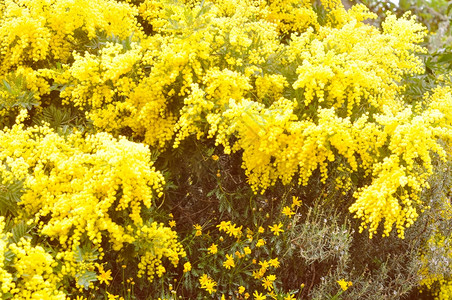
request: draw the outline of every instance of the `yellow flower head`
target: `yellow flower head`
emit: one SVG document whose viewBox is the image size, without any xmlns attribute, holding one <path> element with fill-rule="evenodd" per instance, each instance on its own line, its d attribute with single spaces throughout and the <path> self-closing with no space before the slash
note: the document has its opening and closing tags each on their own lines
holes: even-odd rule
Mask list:
<svg viewBox="0 0 452 300">
<path fill-rule="evenodd" d="M 223 262 L 223 266 L 227 269 L 233 268 L 235 267 L 235 263 L 232 255 L 226 254 L 226 261 Z"/>
<path fill-rule="evenodd" d="M 293 196 L 292 200 L 293 204 L 292 202 L 292 208 L 301 206 L 301 202 L 298 197 L 294 196 Z"/>
<path fill-rule="evenodd" d="M 218 250 L 217 245 L 215 243 L 211 243 L 213 244 L 208 248 L 208 252 L 211 254 L 216 254 Z"/>
<path fill-rule="evenodd" d="M 239 286 L 238 291 L 239 294 L 243 294 L 245 290 L 245 287 L 243 286 Z"/>
<path fill-rule="evenodd" d="M 290 218 L 296 213 L 294 212 L 293 212 L 289 206 L 285 206 L 282 211 L 282 213 Z"/>
<path fill-rule="evenodd" d="M 285 232 L 284 231 L 282 228 L 283 224 L 281 222 L 278 224 L 274 224 L 273 226 L 269 226 L 270 230 L 275 234 L 273 235 L 279 236 L 280 231 L 281 232 Z"/>
<path fill-rule="evenodd" d="M 97 277 L 97 278 L 101 284 L 104 283 L 108 285 L 109 283 L 112 279 L 111 274 L 111 270 L 104 271 L 103 266 L 101 265 L 98 266 L 99 274 Z"/>
<path fill-rule="evenodd" d="M 340 280 L 336 282 L 340 285 L 340 286 L 343 291 L 346 291 L 351 285 L 352 287 L 352 283 L 353 282 L 349 281 L 348 282 L 343 279 Z"/>
<path fill-rule="evenodd" d="M 261 293 L 260 293 L 256 290 L 253 294 L 255 300 L 265 300 L 266 298 L 266 296 Z"/>
<path fill-rule="evenodd" d="M 201 288 L 202 288 L 209 292 L 210 295 L 216 291 L 215 286 L 218 284 L 210 278 L 209 278 L 207 274 L 203 274 L 199 279 L 200 285 L 201 283 Z"/>
<path fill-rule="evenodd" d="M 190 262 L 186 262 L 184 265 L 184 269 L 183 272 L 186 273 L 191 271 L 192 267 Z"/>
<path fill-rule="evenodd" d="M 258 248 L 266 244 L 266 241 L 263 239 L 259 239 L 256 244 L 257 249 Z"/>
<path fill-rule="evenodd" d="M 195 236 L 201 236 L 202 234 L 202 226 L 198 224 L 196 224 L 194 225 L 193 226 L 196 231 L 195 234 Z"/>
</svg>

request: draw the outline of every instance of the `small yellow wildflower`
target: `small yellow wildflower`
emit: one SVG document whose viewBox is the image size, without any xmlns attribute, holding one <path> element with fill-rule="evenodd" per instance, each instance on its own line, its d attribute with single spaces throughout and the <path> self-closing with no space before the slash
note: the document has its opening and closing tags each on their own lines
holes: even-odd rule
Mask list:
<svg viewBox="0 0 452 300">
<path fill-rule="evenodd" d="M 202 235 L 202 226 L 198 224 L 197 224 L 193 225 L 193 226 L 196 231 L 195 236 L 199 236 Z"/>
<path fill-rule="evenodd" d="M 244 246 L 244 251 L 245 255 L 247 255 L 251 254 L 251 250 L 247 245 L 245 248 Z"/>
<path fill-rule="evenodd" d="M 216 254 L 218 250 L 217 245 L 215 243 L 211 243 L 213 244 L 208 248 L 208 252 L 211 254 Z"/>
<path fill-rule="evenodd" d="M 242 232 L 241 230 L 243 226 L 238 227 L 237 228 L 235 224 L 230 224 L 226 229 L 226 233 L 230 236 L 238 237 L 241 236 Z"/>
<path fill-rule="evenodd" d="M 253 294 L 255 300 L 264 300 L 266 299 L 266 295 L 265 297 L 262 293 L 258 293 L 258 291 L 255 291 Z"/>
<path fill-rule="evenodd" d="M 228 230 L 229 227 L 231 223 L 230 221 L 222 221 L 221 223 L 216 226 L 217 227 L 218 227 L 220 231 L 224 231 Z"/>
<path fill-rule="evenodd" d="M 243 286 L 239 286 L 238 291 L 239 294 L 243 294 L 245 290 L 245 287 Z"/>
<path fill-rule="evenodd" d="M 336 282 L 340 285 L 340 286 L 343 291 L 346 291 L 351 285 L 352 287 L 352 283 L 353 282 L 349 281 L 348 282 L 343 279 L 340 280 Z"/>
<path fill-rule="evenodd" d="M 264 233 L 265 229 L 263 228 L 265 227 L 259 226 L 258 231 L 260 233 Z"/>
<path fill-rule="evenodd" d="M 184 265 L 184 269 L 183 272 L 186 273 L 191 271 L 192 267 L 190 262 L 186 262 Z"/>
<path fill-rule="evenodd" d="M 263 279 L 262 280 L 262 284 L 264 288 L 268 291 L 271 291 L 273 288 L 273 283 L 276 278 L 276 276 L 274 275 L 269 275 Z"/>
<path fill-rule="evenodd" d="M 266 244 L 266 241 L 263 239 L 259 239 L 256 244 L 257 249 L 258 248 Z"/>
<path fill-rule="evenodd" d="M 119 295 L 116 295 L 116 296 L 112 294 L 111 294 L 108 292 L 107 291 L 108 300 L 115 300 L 119 298 Z"/>
<path fill-rule="evenodd" d="M 226 261 L 223 262 L 223 266 L 227 269 L 234 268 L 235 266 L 234 260 L 232 255 L 226 254 Z"/>
<path fill-rule="evenodd" d="M 281 232 L 285 232 L 284 231 L 282 228 L 283 225 L 280 221 L 279 224 L 274 224 L 273 226 L 269 226 L 270 230 L 273 232 L 275 236 L 279 236 L 280 231 Z"/>
<path fill-rule="evenodd" d="M 219 156 L 217 155 L 212 155 L 211 158 L 215 161 L 217 161 L 219 158 Z"/>
<path fill-rule="evenodd" d="M 301 206 L 301 202 L 298 197 L 294 196 L 293 195 L 292 202 L 293 200 L 292 207 L 293 209 L 296 205 L 297 207 Z"/>
<path fill-rule="evenodd" d="M 97 278 L 101 284 L 104 283 L 108 285 L 109 283 L 112 279 L 111 274 L 111 270 L 104 271 L 103 266 L 101 265 L 99 265 L 98 270 L 99 270 L 99 274 L 97 277 Z"/>
<path fill-rule="evenodd" d="M 295 214 L 291 209 L 289 206 L 285 206 L 282 211 L 282 213 L 290 218 Z"/>
<path fill-rule="evenodd" d="M 204 274 L 199 278 L 200 285 L 201 283 L 201 288 L 202 288 L 209 292 L 209 294 L 211 294 L 216 291 L 215 286 L 217 285 L 216 282 L 209 278 L 208 275 Z"/>
<path fill-rule="evenodd" d="M 281 265 L 280 264 L 278 260 L 278 258 L 273 258 L 275 259 L 270 259 L 268 262 L 269 265 L 275 268 L 277 268 Z"/>
<path fill-rule="evenodd" d="M 169 220 L 169 224 L 170 228 L 172 228 L 176 226 L 176 224 L 175 220 L 171 220 L 170 222 Z"/>
<path fill-rule="evenodd" d="M 295 300 L 296 299 L 293 295 L 289 294 L 288 293 L 286 297 L 284 297 L 284 300 Z"/>
</svg>

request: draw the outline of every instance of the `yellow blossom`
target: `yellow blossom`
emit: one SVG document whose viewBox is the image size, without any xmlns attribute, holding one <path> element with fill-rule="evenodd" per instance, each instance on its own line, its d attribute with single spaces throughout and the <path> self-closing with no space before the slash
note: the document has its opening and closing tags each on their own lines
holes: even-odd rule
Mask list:
<svg viewBox="0 0 452 300">
<path fill-rule="evenodd" d="M 243 286 L 239 286 L 238 291 L 239 294 L 243 294 L 245 291 L 245 287 Z"/>
<path fill-rule="evenodd" d="M 282 211 L 282 213 L 290 218 L 295 214 L 291 209 L 289 206 L 285 206 Z"/>
<path fill-rule="evenodd" d="M 211 254 L 216 254 L 218 250 L 217 245 L 215 243 L 211 243 L 213 244 L 208 248 L 208 252 Z"/>
<path fill-rule="evenodd" d="M 174 220 L 170 220 L 172 221 L 169 221 L 168 225 L 172 228 L 176 226 L 176 222 Z"/>
<path fill-rule="evenodd" d="M 226 261 L 223 262 L 223 266 L 227 269 L 234 268 L 235 266 L 235 264 L 234 259 L 232 255 L 226 254 Z"/>
<path fill-rule="evenodd" d="M 200 285 L 201 283 L 201 288 L 202 288 L 209 292 L 209 294 L 216 292 L 215 286 L 218 284 L 210 278 L 205 274 L 203 274 L 199 279 Z"/>
<path fill-rule="evenodd" d="M 265 300 L 266 298 L 266 296 L 261 293 L 260 293 L 256 290 L 253 294 L 255 300 Z"/>
<path fill-rule="evenodd" d="M 183 272 L 185 273 L 190 272 L 192 267 L 190 262 L 186 262 L 184 265 L 184 269 Z"/>
<path fill-rule="evenodd" d="M 257 249 L 258 248 L 266 244 L 266 241 L 263 239 L 259 239 L 256 244 Z"/>
<path fill-rule="evenodd" d="M 111 270 L 104 271 L 103 266 L 101 265 L 98 267 L 99 271 L 99 275 L 97 277 L 100 283 L 104 283 L 108 285 L 109 283 L 112 279 L 111 274 Z"/>
<path fill-rule="evenodd" d="M 275 281 L 276 277 L 275 275 L 269 275 L 262 279 L 262 283 L 263 287 L 268 291 L 271 291 L 273 288 L 273 282 Z"/>
<path fill-rule="evenodd" d="M 279 236 L 280 232 L 284 232 L 284 230 L 282 228 L 283 224 L 281 222 L 278 224 L 274 224 L 273 226 L 269 226 L 270 230 L 275 234 L 273 235 Z"/>
<path fill-rule="evenodd" d="M 336 282 L 340 285 L 340 286 L 343 291 L 346 291 L 351 285 L 352 287 L 352 282 L 348 281 L 348 282 L 343 279 L 340 280 Z"/>
<path fill-rule="evenodd" d="M 195 232 L 195 236 L 201 236 L 202 234 L 202 226 L 198 224 L 197 224 L 193 225 L 193 226 L 196 231 Z"/>
</svg>

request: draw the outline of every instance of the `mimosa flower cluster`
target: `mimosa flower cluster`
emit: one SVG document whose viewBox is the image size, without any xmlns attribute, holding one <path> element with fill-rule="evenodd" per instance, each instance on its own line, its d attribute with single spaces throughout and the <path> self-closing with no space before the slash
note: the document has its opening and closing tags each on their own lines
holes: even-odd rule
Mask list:
<svg viewBox="0 0 452 300">
<path fill-rule="evenodd" d="M 152 168 L 149 149 L 144 145 L 130 142 L 123 138 L 118 140 L 105 133 L 87 135 L 77 132 L 64 137 L 57 134 L 47 127 L 30 127 L 26 129 L 20 123 L 0 132 L 0 177 L 4 186 L 22 180 L 24 190 L 19 203 L 21 217 L 29 224 L 36 224 L 40 236 L 57 242 L 58 253 L 53 257 L 41 248 L 31 248 L 31 251 L 40 251 L 49 262 L 46 272 L 53 274 L 54 259 L 61 263 L 60 276 L 76 279 L 80 272 L 92 271 L 94 263 L 103 261 L 106 250 L 121 253 L 130 245 L 134 246 L 139 260 L 137 277 L 145 276 L 151 281 L 157 276 L 161 276 L 166 270 L 163 265 L 167 260 L 176 267 L 180 258 L 186 255 L 178 240 L 177 233 L 161 224 L 144 220 L 142 216 L 152 214 L 153 199 L 161 196 L 164 179 L 161 173 Z M 87 261 L 77 258 L 80 251 L 87 246 L 96 250 L 96 254 Z M 23 240 L 19 245 L 31 247 L 30 242 Z M 26 117 L 22 112 L 17 121 Z M 33 277 L 23 277 L 26 282 Z M 8 284 L 6 280 L 1 284 Z M 77 285 L 82 287 L 78 280 Z"/>
<path fill-rule="evenodd" d="M 18 242 L 13 242 L 11 234 L 4 231 L 5 227 L 5 220 L 3 216 L 0 219 L 0 294 L 9 296 L 15 299 L 44 299 L 61 300 L 66 299 L 65 295 L 59 288 L 62 279 L 53 271 L 58 263 L 54 259 L 42 246 L 32 246 L 30 240 L 26 238 L 21 238 Z"/>
</svg>

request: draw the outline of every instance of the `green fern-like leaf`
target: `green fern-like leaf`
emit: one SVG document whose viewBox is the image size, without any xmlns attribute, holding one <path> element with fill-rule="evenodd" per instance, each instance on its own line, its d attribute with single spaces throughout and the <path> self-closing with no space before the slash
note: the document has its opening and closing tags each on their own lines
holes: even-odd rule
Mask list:
<svg viewBox="0 0 452 300">
<path fill-rule="evenodd" d="M 20 198 L 23 192 L 23 181 L 16 181 L 13 183 L 4 185 L 0 185 L 0 214 L 3 216 L 17 216 L 18 214 L 17 204 L 20 200 Z"/>
<path fill-rule="evenodd" d="M 12 236 L 11 238 L 14 243 L 18 243 L 20 240 L 20 239 L 24 237 L 30 238 L 32 237 L 28 234 L 30 230 L 30 226 L 26 224 L 27 223 L 23 220 L 13 226 L 11 232 L 12 232 Z"/>
<path fill-rule="evenodd" d="M 36 100 L 35 93 L 27 88 L 26 83 L 26 79 L 21 75 L 13 72 L 8 74 L 5 79 L 3 79 L 0 85 L 0 90 L 4 92 L 0 94 L 0 109 L 7 109 L 17 107 L 22 107 L 31 110 L 34 106 L 38 106 L 40 103 Z"/>
</svg>

